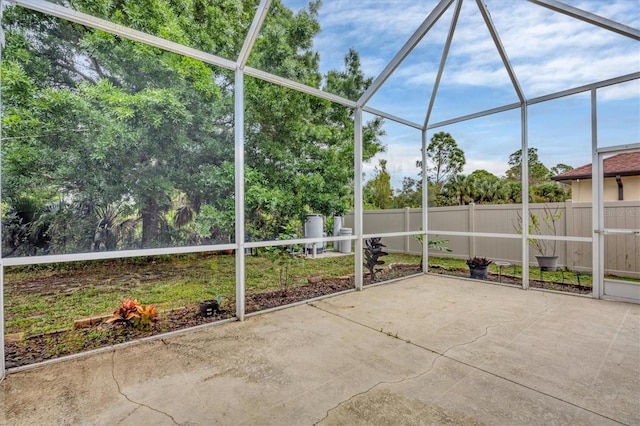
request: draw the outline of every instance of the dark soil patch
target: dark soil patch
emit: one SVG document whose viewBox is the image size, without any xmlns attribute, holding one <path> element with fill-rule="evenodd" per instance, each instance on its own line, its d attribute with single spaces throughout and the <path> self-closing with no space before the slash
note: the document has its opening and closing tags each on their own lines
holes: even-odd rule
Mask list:
<svg viewBox="0 0 640 426">
<path fill-rule="evenodd" d="M 579 294 L 592 294 L 592 287 L 575 284 L 553 282 L 530 279 L 529 283 L 530 287 Z M 488 281 L 521 287 L 522 285 L 522 281 L 520 277 L 515 277 L 504 273 L 501 275 L 489 272 L 487 279 L 481 281 Z M 454 269 L 456 270 L 447 269 L 437 266 L 429 266 L 429 272 L 445 275 L 470 278 L 469 270 L 464 269 Z"/>
<path fill-rule="evenodd" d="M 198 314 L 198 304 L 180 309 L 160 313 L 156 322 L 147 330 L 143 330 L 126 327 L 114 327 L 108 324 L 103 324 L 83 329 L 63 330 L 46 334 L 28 337 L 22 341 L 18 342 L 5 343 L 5 358 L 6 368 L 16 367 L 44 361 L 50 359 L 109 346 L 133 340 L 196 326 L 217 321 L 235 316 L 231 311 L 224 310 L 211 317 L 203 317 Z"/>
<path fill-rule="evenodd" d="M 163 262 L 150 261 L 140 264 L 128 264 L 116 260 L 102 263 L 97 262 L 89 266 L 85 265 L 58 271 L 53 271 L 22 279 L 5 280 L 5 288 L 15 295 L 30 294 L 53 295 L 63 292 L 71 293 L 79 289 L 85 289 L 89 287 L 98 288 L 119 288 L 128 289 L 148 283 L 152 283 L 161 280 L 176 279 L 184 276 L 187 268 L 193 270 L 194 266 L 187 264 L 183 266 L 159 267 Z"/>
<path fill-rule="evenodd" d="M 133 340 L 178 330 L 235 317 L 235 300 L 230 300 L 222 307 L 222 311 L 211 317 L 203 317 L 198 314 L 199 307 L 197 304 L 159 313 L 158 320 L 147 331 L 123 327 L 116 328 L 107 324 L 96 325 L 86 329 L 64 330 L 37 336 L 30 336 L 19 342 L 5 342 L 6 367 L 11 368 L 40 362 L 51 359 L 113 345 Z M 284 292 L 280 290 L 268 292 L 246 294 L 246 312 L 250 313 L 294 303 L 336 293 L 354 288 L 354 276 L 323 278 L 317 283 L 301 285 L 291 288 Z M 419 273 L 417 265 L 394 265 L 378 273 L 375 283 L 365 277 L 364 284 L 369 285 Z"/>
</svg>

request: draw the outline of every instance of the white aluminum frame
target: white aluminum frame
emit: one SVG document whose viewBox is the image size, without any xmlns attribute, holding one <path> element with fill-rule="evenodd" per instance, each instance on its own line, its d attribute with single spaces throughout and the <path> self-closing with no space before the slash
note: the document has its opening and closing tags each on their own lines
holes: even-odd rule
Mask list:
<svg viewBox="0 0 640 426">
<path fill-rule="evenodd" d="M 592 201 L 593 247 L 592 268 L 593 298 L 605 298 L 611 300 L 620 300 L 635 303 L 640 303 L 640 300 L 631 299 L 618 295 L 605 294 L 605 280 L 606 282 L 604 267 L 604 239 L 607 232 L 605 228 L 604 201 L 604 156 L 608 154 L 615 154 L 625 152 L 640 151 L 640 143 L 602 147 L 599 148 L 597 144 L 597 93 L 594 88 L 591 95 L 592 105 L 592 126 L 594 129 L 594 135 L 592 144 L 593 150 L 592 175 Z"/>
<path fill-rule="evenodd" d="M 363 215 L 363 172 L 362 168 L 363 148 L 362 130 L 363 122 L 363 112 L 361 107 L 356 107 L 354 114 L 354 209 L 354 228 L 353 232 L 357 238 L 355 241 L 355 269 L 354 273 L 355 287 L 359 292 L 363 289 Z"/>
<path fill-rule="evenodd" d="M 528 161 L 528 106 L 536 103 L 584 92 L 591 91 L 592 103 L 592 143 L 594 176 L 602 170 L 599 154 L 613 148 L 597 148 L 596 89 L 640 78 L 640 72 L 630 74 L 530 99 L 526 99 L 504 49 L 486 6 L 482 0 L 475 1 L 489 31 L 520 102 L 517 102 L 432 124 L 429 121 L 463 0 L 457 0 L 455 9 L 440 63 L 438 73 L 423 125 L 367 106 L 373 96 L 454 2 L 454 0 L 440 0 L 432 11 L 356 102 L 246 65 L 253 47 L 268 13 L 272 0 L 261 0 L 238 57 L 233 61 L 170 41 L 42 0 L 10 0 L 12 4 L 104 31 L 235 72 L 235 135 L 235 244 L 230 244 L 152 249 L 0 259 L 0 353 L 2 357 L 2 374 L 4 369 L 3 269 L 5 265 L 17 265 L 103 259 L 236 249 L 236 316 L 239 321 L 245 318 L 245 249 L 278 245 L 355 240 L 355 288 L 362 291 L 362 260 L 363 238 L 375 236 L 452 235 L 515 239 L 522 238 L 523 256 L 523 288 L 528 288 L 528 238 L 588 242 L 594 239 L 590 237 L 557 237 L 528 235 L 526 223 L 528 219 Z M 428 213 L 426 169 L 422 173 L 422 201 L 423 205 L 422 230 L 363 235 L 362 137 L 363 111 L 421 130 L 422 160 L 426 165 L 427 130 L 506 111 L 521 108 L 521 127 L 523 202 L 522 216 L 524 222 L 523 235 L 429 230 L 428 225 Z M 354 235 L 280 241 L 245 242 L 244 161 L 244 76 L 249 76 L 345 106 L 354 110 L 355 129 L 354 134 Z M 531 3 L 640 41 L 640 31 L 554 0 L 527 0 Z M 593 260 L 594 276 L 599 272 L 599 260 L 602 256 L 602 246 L 598 245 L 599 251 L 594 250 Z M 428 245 L 423 243 L 423 273 L 428 271 Z M 601 224 L 602 212 L 594 208 L 594 224 Z M 599 297 L 601 290 L 594 281 L 594 297 Z M 594 201 L 597 192 L 602 190 L 594 185 Z M 0 46 L 4 39 L 0 32 Z"/>
<path fill-rule="evenodd" d="M 624 36 L 629 37 L 637 41 L 640 41 L 640 30 L 628 26 L 566 4 L 555 0 L 527 0 L 530 2 L 535 4 L 566 15 L 573 18 L 581 20 L 585 22 L 614 32 Z"/>
<path fill-rule="evenodd" d="M 357 102 L 360 106 L 366 105 L 371 98 L 380 88 L 384 83 L 397 68 L 413 49 L 446 11 L 454 0 L 441 0 L 433 10 L 390 62 L 376 78 L 371 85 L 363 94 Z"/>
<path fill-rule="evenodd" d="M 502 60 L 504 66 L 507 72 L 518 97 L 521 103 L 524 103 L 525 97 L 512 66 L 508 58 L 508 56 L 503 46 L 486 5 L 482 0 L 476 0 L 478 7 L 493 40 L 497 50 Z"/>
<path fill-rule="evenodd" d="M 603 291 L 602 280 L 598 279 L 602 274 L 601 270 L 600 261 L 604 256 L 604 246 L 598 237 L 599 233 L 595 232 L 595 230 L 600 230 L 601 222 L 603 215 L 603 209 L 599 207 L 604 205 L 600 201 L 603 193 L 602 180 L 595 177 L 601 175 L 600 171 L 603 165 L 598 154 L 597 113 L 597 92 L 595 87 L 590 90 L 591 98 L 591 129 L 592 139 L 591 143 L 592 155 L 592 226 L 594 227 L 594 241 L 592 245 L 592 296 L 598 299 L 602 297 Z"/>
<path fill-rule="evenodd" d="M 463 0 L 457 0 L 446 41 L 444 47 L 441 59 L 435 81 L 433 90 L 430 99 L 424 121 L 423 129 L 427 128 L 433 108 L 446 62 L 459 17 L 461 11 Z M 425 161 L 422 165 L 426 165 Z"/>
</svg>

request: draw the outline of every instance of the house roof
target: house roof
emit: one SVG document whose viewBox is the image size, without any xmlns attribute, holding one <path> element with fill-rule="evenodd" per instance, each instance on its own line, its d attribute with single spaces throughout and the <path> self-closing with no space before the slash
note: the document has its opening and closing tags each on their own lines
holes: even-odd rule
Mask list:
<svg viewBox="0 0 640 426">
<path fill-rule="evenodd" d="M 623 153 L 604 159 L 604 177 L 627 176 L 631 176 L 640 175 L 640 152 L 633 152 L 631 153 Z M 560 181 L 567 181 L 579 179 L 592 179 L 592 164 L 587 164 L 552 177 L 553 180 Z"/>
</svg>

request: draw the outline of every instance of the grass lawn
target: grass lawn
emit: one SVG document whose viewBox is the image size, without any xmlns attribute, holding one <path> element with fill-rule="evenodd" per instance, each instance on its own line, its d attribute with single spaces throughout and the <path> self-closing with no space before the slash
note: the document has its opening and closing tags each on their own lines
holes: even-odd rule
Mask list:
<svg viewBox="0 0 640 426">
<path fill-rule="evenodd" d="M 223 308 L 235 311 L 235 257 L 213 253 L 150 257 L 18 267 L 5 267 L 5 333 L 23 332 L 28 336 L 71 327 L 74 320 L 111 314 L 125 298 L 137 299 L 143 304 L 155 304 L 160 312 L 196 303 L 221 296 Z M 305 285 L 308 278 L 315 276 L 334 277 L 354 274 L 354 255 L 335 257 L 305 258 L 290 265 L 290 286 Z M 280 272 L 266 255 L 246 256 L 246 294 L 282 289 Z M 440 257 L 429 257 L 430 264 L 451 271 L 468 271 L 464 260 Z M 571 271 L 543 273 L 544 281 L 578 284 L 578 276 Z M 418 255 L 391 254 L 383 258 L 386 263 L 417 264 L 421 261 Z M 502 268 L 502 275 L 522 279 L 521 266 L 512 265 Z M 536 267 L 530 267 L 530 280 L 540 280 L 540 270 Z M 579 284 L 591 286 L 593 278 L 589 275 L 581 275 Z M 491 264 L 488 270 L 498 275 L 498 266 Z"/>
<path fill-rule="evenodd" d="M 56 264 L 5 268 L 5 333 L 23 332 L 28 336 L 71 327 L 74 320 L 111 314 L 125 298 L 137 299 L 143 304 L 155 304 L 160 311 L 197 303 L 221 295 L 224 308 L 234 311 L 235 289 L 235 256 L 206 254 L 195 254 Z M 354 269 L 354 255 L 348 256 L 307 259 L 294 263 L 291 270 L 293 285 L 306 284 L 308 278 L 313 276 L 334 277 L 352 274 Z M 280 290 L 279 272 L 266 255 L 246 257 L 246 293 Z M 391 254 L 383 259 L 388 263 L 419 263 L 419 256 Z"/>
<path fill-rule="evenodd" d="M 542 280 L 546 281 L 573 284 L 578 284 L 578 275 L 573 271 L 563 270 L 559 270 L 555 272 L 544 271 L 541 275 L 539 266 L 530 266 L 529 271 L 529 278 L 533 280 Z M 468 269 L 464 259 L 459 259 L 439 257 L 429 257 L 429 265 L 436 266 L 449 270 L 462 270 L 467 271 Z M 502 266 L 502 275 L 522 279 L 522 267 L 519 265 Z M 586 286 L 592 286 L 592 275 L 580 274 L 580 284 Z M 489 273 L 499 274 L 499 267 L 492 263 L 488 268 Z"/>
</svg>

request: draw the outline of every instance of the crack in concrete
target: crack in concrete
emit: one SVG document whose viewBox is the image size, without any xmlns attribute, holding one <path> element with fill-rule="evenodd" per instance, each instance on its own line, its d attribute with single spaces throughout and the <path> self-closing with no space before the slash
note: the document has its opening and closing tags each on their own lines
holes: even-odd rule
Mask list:
<svg viewBox="0 0 640 426">
<path fill-rule="evenodd" d="M 442 352 L 443 357 L 451 350 L 455 348 L 464 346 L 472 344 L 476 342 L 482 338 L 487 336 L 489 329 L 497 327 L 505 324 L 512 323 L 521 322 L 526 320 L 532 316 L 536 316 L 545 314 L 548 310 L 548 300 L 547 296 L 543 293 L 545 300 L 545 305 L 544 309 L 538 312 L 532 312 L 527 314 L 523 317 L 519 319 L 509 320 L 505 320 L 492 324 L 488 325 L 485 329 L 484 333 L 478 336 L 469 342 L 465 342 L 450 346 L 449 348 Z"/>
<path fill-rule="evenodd" d="M 327 411 L 324 417 L 319 420 L 312 425 L 316 426 L 323 421 L 328 418 L 328 417 L 332 411 L 349 402 L 355 398 L 359 396 L 364 395 L 368 393 L 377 387 L 381 385 L 388 384 L 399 384 L 411 380 L 415 380 L 428 373 L 432 370 L 434 366 L 436 361 L 443 357 L 441 356 L 434 358 L 431 364 L 428 369 L 415 376 L 403 378 L 404 379 L 393 381 L 381 381 L 373 385 L 367 389 L 358 393 L 354 394 L 347 399 L 340 402 L 336 405 L 328 410 Z"/>
<path fill-rule="evenodd" d="M 135 412 L 138 408 L 143 407 L 147 408 L 153 411 L 166 416 L 171 419 L 174 424 L 179 426 L 180 424 L 176 421 L 174 417 L 169 414 L 165 412 L 152 407 L 146 404 L 133 400 L 122 391 L 119 383 L 115 375 L 115 356 L 116 352 L 115 349 L 112 353 L 111 366 L 111 371 L 113 380 L 116 385 L 118 393 L 124 397 L 128 401 L 139 406 L 132 412 Z M 131 412 L 125 419 L 132 414 Z"/>
<path fill-rule="evenodd" d="M 356 393 L 327 410 L 325 416 L 312 425 L 315 426 L 327 419 L 332 411 L 349 402 L 359 396 L 364 395 L 381 385 L 388 384 L 397 384 L 412 380 L 418 379 L 431 371 L 438 360 L 445 358 L 500 379 L 572 406 L 622 425 L 628 426 L 625 423 L 566 400 L 508 378 L 482 368 L 446 355 L 449 351 L 455 348 L 475 343 L 481 338 L 487 335 L 489 329 L 507 323 L 524 321 L 529 317 L 535 315 L 541 315 L 548 312 L 549 302 L 547 295 L 541 292 L 545 299 L 545 307 L 540 311 L 527 314 L 521 319 L 501 321 L 501 322 L 487 326 L 483 334 L 470 341 L 451 346 L 442 352 L 423 346 L 406 339 L 399 337 L 397 333 L 386 332 L 382 329 L 379 330 L 371 326 L 343 316 L 337 313 L 329 311 L 313 303 L 308 303 L 309 306 L 361 326 L 402 341 L 429 352 L 438 355 L 431 363 L 428 369 L 414 376 L 395 381 L 381 381 L 371 386 L 366 390 Z"/>
</svg>

